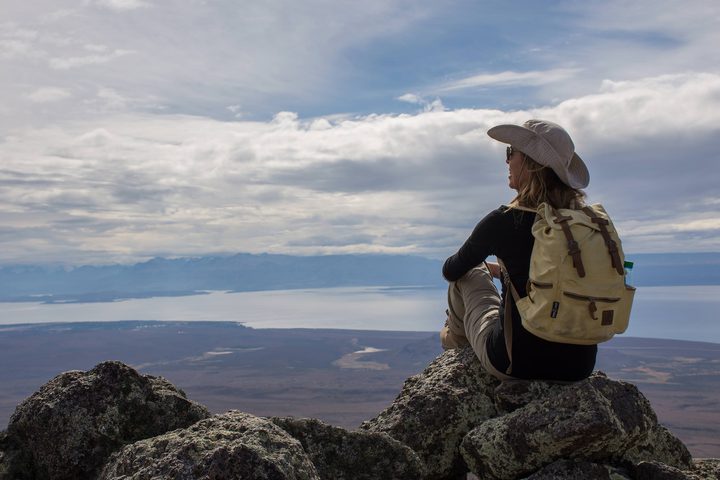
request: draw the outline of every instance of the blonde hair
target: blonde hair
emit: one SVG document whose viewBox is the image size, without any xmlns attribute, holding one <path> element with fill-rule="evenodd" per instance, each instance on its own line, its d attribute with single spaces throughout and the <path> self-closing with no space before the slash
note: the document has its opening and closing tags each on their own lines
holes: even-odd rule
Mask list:
<svg viewBox="0 0 720 480">
<path fill-rule="evenodd" d="M 510 206 L 520 206 L 534 208 L 545 202 L 555 208 L 564 208 L 579 209 L 585 205 L 585 193 L 581 190 L 573 188 L 563 183 L 552 169 L 538 163 L 528 156 L 524 154 L 523 165 L 527 173 L 527 180 L 518 192 L 517 196 L 511 201 Z"/>
</svg>

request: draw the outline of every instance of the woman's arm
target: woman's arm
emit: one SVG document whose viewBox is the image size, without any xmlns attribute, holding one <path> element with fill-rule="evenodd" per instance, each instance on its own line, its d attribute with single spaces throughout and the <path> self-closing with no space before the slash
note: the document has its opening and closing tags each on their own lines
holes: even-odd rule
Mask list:
<svg viewBox="0 0 720 480">
<path fill-rule="evenodd" d="M 490 213 L 478 223 L 470 236 L 457 252 L 446 260 L 443 266 L 443 275 L 446 280 L 451 281 L 455 281 L 459 279 L 471 269 L 478 265 L 495 252 L 495 248 L 498 232 L 498 223 L 502 214 L 501 210 L 499 209 Z"/>
</svg>

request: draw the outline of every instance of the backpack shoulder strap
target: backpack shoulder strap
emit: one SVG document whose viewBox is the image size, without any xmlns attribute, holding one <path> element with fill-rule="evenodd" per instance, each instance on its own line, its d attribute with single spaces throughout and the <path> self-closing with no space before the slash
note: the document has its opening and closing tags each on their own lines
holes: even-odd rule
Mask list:
<svg viewBox="0 0 720 480">
<path fill-rule="evenodd" d="M 508 376 L 512 374 L 512 339 L 513 335 L 512 316 L 512 305 L 510 301 L 511 296 L 514 297 L 516 304 L 520 297 L 510 278 L 508 271 L 503 261 L 498 257 L 498 262 L 501 268 L 503 282 L 506 286 L 506 293 L 504 309 L 503 328 L 506 351 L 509 359 L 509 365 L 505 372 Z"/>
<path fill-rule="evenodd" d="M 620 275 L 624 275 L 624 270 L 618 250 L 617 244 L 611 237 L 607 227 L 609 223 L 607 219 L 600 217 L 590 206 L 586 206 L 581 209 L 590 217 L 592 222 L 598 225 L 600 232 L 603 237 L 612 261 L 612 266 Z"/>
<path fill-rule="evenodd" d="M 560 226 L 567 240 L 568 252 L 573 257 L 573 265 L 577 271 L 580 278 L 585 277 L 585 270 L 581 256 L 581 251 L 577 242 L 573 236 L 570 228 L 567 222 L 573 219 L 573 217 L 561 215 L 555 208 L 550 206 L 552 213 L 555 218 L 553 222 Z"/>
</svg>

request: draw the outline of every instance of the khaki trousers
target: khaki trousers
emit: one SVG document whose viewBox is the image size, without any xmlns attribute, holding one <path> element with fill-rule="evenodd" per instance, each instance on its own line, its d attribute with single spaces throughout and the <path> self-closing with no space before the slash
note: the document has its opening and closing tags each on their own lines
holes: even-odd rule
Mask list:
<svg viewBox="0 0 720 480">
<path fill-rule="evenodd" d="M 471 270 L 458 280 L 450 283 L 448 291 L 448 320 L 447 324 L 440 334 L 442 346 L 446 349 L 459 348 L 470 345 L 478 358 L 483 368 L 492 375 L 501 380 L 512 380 L 513 378 L 499 371 L 491 364 L 487 351 L 487 341 L 493 329 L 495 322 L 502 321 L 499 317 L 499 310 L 501 299 L 491 275 L 486 266 L 482 265 Z"/>
</svg>

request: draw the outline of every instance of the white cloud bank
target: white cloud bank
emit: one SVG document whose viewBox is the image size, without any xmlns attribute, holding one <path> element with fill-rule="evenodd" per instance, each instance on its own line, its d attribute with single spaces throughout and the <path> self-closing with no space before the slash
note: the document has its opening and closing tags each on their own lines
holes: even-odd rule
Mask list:
<svg viewBox="0 0 720 480">
<path fill-rule="evenodd" d="M 555 106 L 528 111 L 465 109 L 397 115 L 301 119 L 294 113 L 281 112 L 268 122 L 223 122 L 201 117 L 136 114 L 116 115 L 96 124 L 80 121 L 53 128 L 15 130 L 3 140 L 0 159 L 0 262 L 36 261 L 101 262 L 135 260 L 158 254 L 192 255 L 213 252 L 285 252 L 289 253 L 400 252 L 441 257 L 453 253 L 484 213 L 511 199 L 502 147 L 484 134 L 491 125 L 539 117 L 557 121 L 570 131 L 591 172 L 590 200 L 604 202 L 621 229 L 628 252 L 720 250 L 718 150 L 720 146 L 720 74 L 690 73 L 621 82 L 606 81 L 596 94 L 570 99 Z"/>
</svg>

